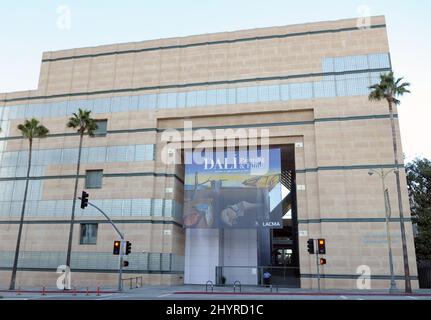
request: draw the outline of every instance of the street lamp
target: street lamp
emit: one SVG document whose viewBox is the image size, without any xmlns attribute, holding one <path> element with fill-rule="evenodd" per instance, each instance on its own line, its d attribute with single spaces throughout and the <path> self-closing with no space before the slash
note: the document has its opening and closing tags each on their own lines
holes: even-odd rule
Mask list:
<svg viewBox="0 0 431 320">
<path fill-rule="evenodd" d="M 385 207 L 385 216 L 386 226 L 387 240 L 389 253 L 390 275 L 391 273 L 390 293 L 396 292 L 397 290 L 394 273 L 393 257 L 392 252 L 392 243 L 389 224 L 391 216 L 391 211 L 389 198 L 389 194 L 385 184 L 385 179 L 389 173 L 398 171 L 396 169 L 392 169 L 386 172 L 382 169 L 379 171 L 372 169 L 368 173 L 371 177 L 375 173 L 381 178 L 382 182 L 382 187 L 384 199 Z"/>
</svg>

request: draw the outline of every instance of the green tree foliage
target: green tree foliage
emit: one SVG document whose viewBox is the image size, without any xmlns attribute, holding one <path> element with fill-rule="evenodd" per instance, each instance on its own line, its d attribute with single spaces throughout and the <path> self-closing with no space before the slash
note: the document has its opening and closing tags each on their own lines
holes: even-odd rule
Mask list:
<svg viewBox="0 0 431 320">
<path fill-rule="evenodd" d="M 413 222 L 418 226 L 418 234 L 415 240 L 416 252 L 418 260 L 431 260 L 431 161 L 427 159 L 417 159 L 407 165 L 407 178 Z"/>
</svg>

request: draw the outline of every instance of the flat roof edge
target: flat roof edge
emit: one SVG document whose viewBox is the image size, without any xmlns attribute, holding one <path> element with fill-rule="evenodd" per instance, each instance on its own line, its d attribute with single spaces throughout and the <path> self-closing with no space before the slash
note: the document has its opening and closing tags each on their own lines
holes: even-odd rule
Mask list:
<svg viewBox="0 0 431 320">
<path fill-rule="evenodd" d="M 43 62 L 68 59 L 80 56 L 87 56 L 109 54 L 113 54 L 120 51 L 125 51 L 142 50 L 147 48 L 170 47 L 175 47 L 181 45 L 186 45 L 190 46 L 204 43 L 209 41 L 213 42 L 222 41 L 239 41 L 243 38 L 255 34 L 256 36 L 275 35 L 278 33 L 283 33 L 287 34 L 299 32 L 315 32 L 321 30 L 332 29 L 336 30 L 337 26 L 328 29 L 329 25 L 338 25 L 338 29 L 342 29 L 348 27 L 353 28 L 357 27 L 357 22 L 360 17 L 355 18 L 347 18 L 336 20 L 332 20 L 302 23 L 289 25 L 265 27 L 210 33 L 191 35 L 179 37 L 172 37 L 114 44 L 106 44 L 95 46 L 65 49 L 64 50 L 48 51 L 44 52 L 42 58 Z M 370 16 L 371 26 L 382 25 L 386 25 L 386 20 L 384 15 Z"/>
</svg>

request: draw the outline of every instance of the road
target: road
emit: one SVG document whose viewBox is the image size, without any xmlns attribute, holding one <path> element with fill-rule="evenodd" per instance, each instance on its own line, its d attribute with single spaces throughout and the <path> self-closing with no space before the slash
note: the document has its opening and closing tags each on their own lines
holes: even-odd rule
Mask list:
<svg viewBox="0 0 431 320">
<path fill-rule="evenodd" d="M 205 286 L 149 286 L 131 290 L 126 290 L 121 293 L 103 290 L 98 294 L 94 291 L 88 294 L 83 290 L 76 293 L 72 292 L 67 293 L 55 290 L 50 290 L 44 295 L 39 291 L 27 292 L 21 291 L 19 295 L 15 292 L 0 291 L 0 295 L 6 300 L 338 300 L 342 301 L 355 300 L 431 300 L 431 290 L 418 290 L 409 295 L 405 295 L 401 292 L 395 295 L 390 295 L 386 292 L 382 291 L 346 291 L 338 292 L 329 290 L 319 293 L 311 290 L 293 289 L 280 289 L 279 292 L 271 292 L 269 288 L 253 287 L 243 287 L 240 294 L 238 288 L 234 294 L 232 287 L 214 288 L 214 292 L 205 293 Z"/>
</svg>

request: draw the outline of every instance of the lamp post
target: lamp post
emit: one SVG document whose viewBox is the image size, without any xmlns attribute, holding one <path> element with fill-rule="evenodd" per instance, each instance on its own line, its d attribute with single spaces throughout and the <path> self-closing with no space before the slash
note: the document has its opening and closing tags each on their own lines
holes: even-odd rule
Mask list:
<svg viewBox="0 0 431 320">
<path fill-rule="evenodd" d="M 391 211 L 390 207 L 389 194 L 385 184 L 385 179 L 389 173 L 397 171 L 397 169 L 392 169 L 386 172 L 382 169 L 379 171 L 372 169 L 368 172 L 371 177 L 375 172 L 381 179 L 382 183 L 382 187 L 384 199 L 385 209 L 386 233 L 389 253 L 389 257 L 390 271 L 391 280 L 389 292 L 392 293 L 396 292 L 397 290 L 394 273 L 394 268 L 392 250 L 392 243 L 389 224 L 391 216 Z"/>
</svg>

